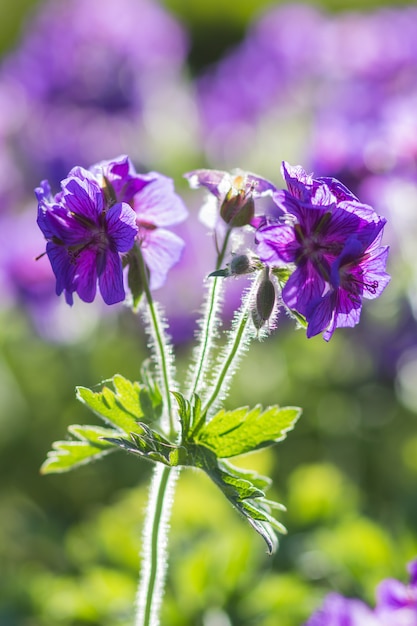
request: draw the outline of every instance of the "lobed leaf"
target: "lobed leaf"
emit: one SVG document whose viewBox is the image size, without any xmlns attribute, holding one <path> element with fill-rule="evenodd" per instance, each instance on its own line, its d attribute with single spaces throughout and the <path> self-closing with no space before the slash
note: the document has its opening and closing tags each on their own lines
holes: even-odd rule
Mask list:
<svg viewBox="0 0 417 626">
<path fill-rule="evenodd" d="M 130 433 L 130 437 L 128 438 L 118 436 L 107 439 L 111 444 L 118 446 L 125 450 L 139 455 L 149 460 L 162 463 L 166 465 L 173 466 L 179 465 L 181 460 L 180 455 L 180 448 L 168 440 L 159 433 L 153 430 L 143 423 L 136 424 L 136 432 Z"/>
<path fill-rule="evenodd" d="M 65 472 L 99 458 L 115 449 L 114 445 L 110 441 L 105 439 L 115 435 L 118 431 L 100 427 L 90 426 L 73 425 L 68 428 L 69 433 L 76 439 L 71 440 L 54 442 L 51 451 L 47 454 L 47 458 L 42 465 L 40 470 L 42 474 Z"/>
<path fill-rule="evenodd" d="M 196 441 L 214 451 L 219 458 L 228 458 L 256 450 L 273 444 L 285 438 L 287 432 L 292 429 L 301 413 L 301 409 L 294 407 L 287 407 L 281 408 L 276 405 L 269 407 L 264 412 L 259 404 L 251 410 L 247 407 L 243 407 L 230 411 L 220 410 L 196 435 Z"/>
<path fill-rule="evenodd" d="M 266 500 L 264 492 L 259 486 L 269 486 L 270 480 L 253 472 L 237 468 L 226 462 L 216 459 L 215 455 L 210 451 L 201 447 L 199 451 L 199 465 L 209 476 L 221 490 L 234 507 L 243 515 L 254 529 L 259 533 L 266 543 L 269 555 L 276 551 L 278 542 L 275 531 L 286 533 L 286 528 L 271 515 L 274 508 L 284 509 L 283 505 Z"/>
<path fill-rule="evenodd" d="M 97 415 L 111 425 L 120 429 L 128 434 L 136 429 L 138 421 L 150 423 L 160 417 L 162 406 L 160 396 L 155 388 L 151 389 L 136 382 L 132 382 L 119 375 L 115 375 L 110 381 L 113 387 L 104 386 L 101 391 L 96 392 L 84 387 L 77 387 L 77 398 Z"/>
</svg>

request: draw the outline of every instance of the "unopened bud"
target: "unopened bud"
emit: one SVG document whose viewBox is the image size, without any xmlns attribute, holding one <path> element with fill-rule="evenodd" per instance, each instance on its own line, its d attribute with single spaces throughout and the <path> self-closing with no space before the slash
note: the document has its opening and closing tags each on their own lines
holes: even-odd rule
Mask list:
<svg viewBox="0 0 417 626">
<path fill-rule="evenodd" d="M 253 263 L 250 257 L 246 254 L 237 255 L 233 256 L 231 261 L 229 265 L 229 270 L 231 275 L 238 275 L 250 273 L 254 271 Z"/>
<path fill-rule="evenodd" d="M 254 201 L 251 193 L 247 194 L 245 190 L 239 189 L 237 192 L 232 187 L 228 192 L 220 207 L 220 214 L 223 220 L 231 227 L 241 227 L 250 224 L 251 220 L 253 219 L 255 210 Z"/>
<path fill-rule="evenodd" d="M 113 186 L 109 181 L 107 177 L 103 175 L 103 179 L 102 188 L 103 193 L 107 206 L 110 207 L 117 203 L 117 199 L 115 191 Z"/>
<path fill-rule="evenodd" d="M 276 297 L 274 284 L 269 277 L 269 268 L 265 268 L 265 276 L 259 285 L 256 295 L 256 300 L 254 309 L 252 311 L 252 319 L 256 329 L 260 330 L 264 324 L 268 321 L 272 314 L 275 302 L 275 297 Z"/>
</svg>

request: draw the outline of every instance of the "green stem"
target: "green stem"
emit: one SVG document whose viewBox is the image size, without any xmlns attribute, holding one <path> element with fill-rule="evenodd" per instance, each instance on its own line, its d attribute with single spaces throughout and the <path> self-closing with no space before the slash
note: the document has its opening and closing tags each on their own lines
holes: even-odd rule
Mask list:
<svg viewBox="0 0 417 626">
<path fill-rule="evenodd" d="M 239 316 L 231 335 L 232 340 L 226 348 L 219 372 L 216 379 L 211 393 L 202 410 L 202 413 L 206 413 L 215 403 L 218 399 L 221 393 L 224 394 L 226 390 L 226 381 L 229 382 L 234 372 L 239 357 L 248 345 L 248 326 L 250 318 L 250 306 L 254 289 L 258 281 L 254 280 L 252 287 L 245 300 L 242 305 Z"/>
<path fill-rule="evenodd" d="M 232 232 L 232 228 L 228 228 L 228 229 L 225 236 L 222 247 L 218 254 L 216 265 L 216 270 L 220 269 L 222 264 L 223 264 L 224 258 L 226 253 L 229 240 Z"/>
<path fill-rule="evenodd" d="M 190 399 L 197 390 L 201 379 L 205 377 L 203 375 L 209 366 L 209 357 L 210 349 L 213 343 L 213 337 L 215 336 L 217 323 L 217 315 L 219 307 L 219 296 L 223 286 L 222 279 L 215 277 L 211 279 L 210 290 L 208 294 L 207 305 L 207 312 L 204 321 L 202 336 L 197 359 L 194 370 L 194 373 L 189 395 Z"/>
<path fill-rule="evenodd" d="M 171 380 L 169 363 L 170 361 L 170 348 L 167 344 L 163 327 L 157 308 L 155 305 L 149 285 L 146 267 L 139 247 L 140 267 L 141 278 L 148 306 L 149 315 L 155 342 L 155 348 L 160 369 L 164 405 L 168 417 L 169 431 L 169 436 L 174 437 L 177 432 L 175 421 L 175 416 L 171 393 L 173 389 L 173 384 Z"/>
<path fill-rule="evenodd" d="M 190 386 L 190 391 L 189 395 L 190 399 L 197 390 L 204 373 L 209 368 L 209 354 L 212 346 L 217 324 L 217 315 L 219 307 L 219 296 L 223 286 L 223 278 L 214 277 L 211 280 L 210 290 L 207 298 L 206 313 L 203 326 L 202 325 L 201 341 L 198 355 L 194 370 L 193 380 Z M 215 270 L 220 269 L 223 263 L 232 230 L 229 228 L 226 233 L 221 250 L 218 253 Z"/>
<path fill-rule="evenodd" d="M 177 468 L 171 468 L 158 464 L 155 469 L 150 491 L 149 501 L 142 544 L 143 548 L 143 563 L 137 598 L 137 613 L 135 626 L 159 626 L 159 610 L 163 595 L 163 591 L 167 562 L 167 545 L 168 523 L 171 511 L 175 483 L 179 472 Z"/>
<path fill-rule="evenodd" d="M 142 565 L 137 597 L 136 626 L 159 626 L 159 611 L 163 595 L 167 564 L 168 524 L 171 512 L 175 482 L 179 473 L 178 469 L 164 466 L 158 463 L 155 468 L 149 496 L 149 501 L 146 516 L 142 544 Z M 171 349 L 165 335 L 163 324 L 149 287 L 147 270 L 139 247 L 138 251 L 140 276 L 147 302 L 151 332 L 157 365 L 159 372 L 164 405 L 169 427 L 169 436 L 173 439 L 177 437 L 174 406 L 172 402 L 171 391 L 175 388 L 172 380 L 170 363 L 171 357 Z"/>
</svg>

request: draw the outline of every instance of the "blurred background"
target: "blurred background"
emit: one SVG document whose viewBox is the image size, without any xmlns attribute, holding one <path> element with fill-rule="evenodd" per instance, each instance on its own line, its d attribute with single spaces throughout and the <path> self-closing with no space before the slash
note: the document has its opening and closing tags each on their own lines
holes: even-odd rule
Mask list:
<svg viewBox="0 0 417 626">
<path fill-rule="evenodd" d="M 389 268 L 393 280 L 379 300 L 366 303 L 359 327 L 337 331 L 328 345 L 319 337 L 309 340 L 282 316 L 277 332 L 264 343 L 255 343 L 239 368 L 227 406 L 280 403 L 303 406 L 303 417 L 284 444 L 241 461 L 274 477 L 272 496 L 288 506 L 281 518 L 288 530 L 275 557 L 266 557 L 263 543 L 201 473 L 184 472 L 179 482 L 171 530 L 171 558 L 162 622 L 171 626 L 299 626 L 331 589 L 373 602 L 375 584 L 385 576 L 405 578 L 405 563 L 417 554 L 417 39 L 417 5 L 357 0 L 291 4 L 258 0 L 165 0 L 48 0 L 37 2 L 0 0 L 0 572 L 0 626 L 126 626 L 132 624 L 141 532 L 151 466 L 122 453 L 65 475 L 39 476 L 39 468 L 54 440 L 63 438 L 70 423 L 95 423 L 95 418 L 75 401 L 75 385 L 93 386 L 117 372 L 135 380 L 147 351 L 140 321 L 120 305 L 105 309 L 99 304 L 68 307 L 54 294 L 54 280 L 46 258 L 34 259 L 45 247 L 37 227 L 33 188 L 46 177 L 55 190 L 69 168 L 128 153 L 140 171 L 157 169 L 172 177 L 190 209 L 190 220 L 176 231 L 187 240 L 186 254 L 156 296 L 166 305 L 182 376 L 191 353 L 205 275 L 212 271 L 213 245 L 196 218 L 201 195 L 189 191 L 181 174 L 198 167 L 249 169 L 282 185 L 279 169 L 283 159 L 321 175 L 336 176 L 389 220 L 384 241 L 392 247 Z M 231 292 L 226 307 L 230 316 L 237 301 Z"/>
</svg>

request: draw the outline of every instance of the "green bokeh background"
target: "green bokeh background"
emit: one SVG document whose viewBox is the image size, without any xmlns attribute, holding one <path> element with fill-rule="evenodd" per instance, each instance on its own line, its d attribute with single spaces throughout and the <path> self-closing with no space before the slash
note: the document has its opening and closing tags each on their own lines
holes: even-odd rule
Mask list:
<svg viewBox="0 0 417 626">
<path fill-rule="evenodd" d="M 303 417 L 285 442 L 275 448 L 243 459 L 242 463 L 274 476 L 273 495 L 289 509 L 281 518 L 288 530 L 275 557 L 267 557 L 261 541 L 203 475 L 185 471 L 179 481 L 171 528 L 171 557 L 162 623 L 171 626 L 300 626 L 330 589 L 373 602 L 375 585 L 385 576 L 405 578 L 405 565 L 417 552 L 417 415 L 400 402 L 394 377 L 381 360 L 381 347 L 408 315 L 393 284 L 379 301 L 366 306 L 359 330 L 339 330 L 327 345 L 320 337 L 309 340 L 286 319 L 268 341 L 254 344 L 238 371 L 226 406 L 262 403 L 296 404 L 303 407 Z M 65 475 L 41 477 L 38 470 L 53 440 L 63 438 L 68 424 L 96 421 L 75 399 L 75 385 L 92 386 L 118 372 L 135 380 L 147 350 L 140 322 L 126 311 L 118 317 L 104 317 L 88 340 L 67 346 L 49 344 L 36 335 L 23 310 L 2 311 L 0 322 L 0 626 L 106 626 L 131 624 L 139 563 L 140 538 L 151 466 L 123 453 L 109 456 L 106 460 Z M 250 18 L 266 3 L 258 0 L 165 1 L 166 6 L 182 20 L 191 33 L 190 67 L 194 75 L 242 38 Z M 35 6 L 33 2 L 1 0 L 0 7 L 0 49 L 3 54 L 17 42 L 22 24 Z M 360 1 L 316 3 L 332 10 L 372 8 L 382 3 Z M 181 373 L 185 370 L 192 348 L 184 344 L 177 349 Z"/>
</svg>

